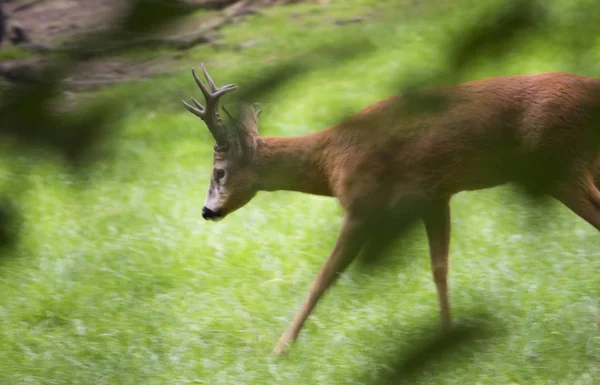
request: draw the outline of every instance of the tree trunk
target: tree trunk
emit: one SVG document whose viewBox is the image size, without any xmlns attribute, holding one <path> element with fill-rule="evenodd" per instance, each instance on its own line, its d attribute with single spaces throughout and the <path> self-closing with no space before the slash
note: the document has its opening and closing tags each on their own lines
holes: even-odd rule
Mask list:
<svg viewBox="0 0 600 385">
<path fill-rule="evenodd" d="M 1 48 L 2 44 L 5 34 L 6 28 L 6 17 L 2 9 L 2 5 L 0 2 L 0 46 Z"/>
</svg>

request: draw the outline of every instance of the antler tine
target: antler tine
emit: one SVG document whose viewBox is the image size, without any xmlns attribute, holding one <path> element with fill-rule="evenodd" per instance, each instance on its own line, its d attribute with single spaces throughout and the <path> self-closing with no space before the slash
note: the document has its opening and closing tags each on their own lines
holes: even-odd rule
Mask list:
<svg viewBox="0 0 600 385">
<path fill-rule="evenodd" d="M 187 110 L 194 114 L 195 115 L 203 119 L 204 117 L 204 111 L 200 109 L 194 107 L 190 105 L 186 102 L 182 100 L 183 103 Z"/>
<path fill-rule="evenodd" d="M 196 100 L 196 99 L 192 97 L 191 99 L 192 101 L 199 110 L 204 114 L 206 111 L 205 107 Z"/>
<path fill-rule="evenodd" d="M 211 97 L 211 93 L 206 87 L 196 74 L 195 70 L 196 69 L 192 68 L 192 74 L 195 81 L 198 86 L 201 90 L 204 96 L 208 103 L 208 99 Z"/>
<path fill-rule="evenodd" d="M 193 98 L 192 100 L 194 107 L 184 101 L 185 107 L 191 112 L 202 119 L 205 123 L 217 142 L 217 145 L 222 148 L 227 148 L 229 144 L 229 136 L 222 124 L 218 109 L 218 103 L 220 98 L 225 94 L 238 88 L 236 84 L 229 84 L 219 88 L 215 84 L 205 67 L 201 62 L 201 68 L 208 83 L 208 87 L 203 83 L 197 75 L 195 69 L 192 68 L 192 74 L 196 83 L 201 90 L 205 100 L 205 105 L 203 105 Z"/>
<path fill-rule="evenodd" d="M 212 94 L 213 96 L 218 97 L 222 96 L 223 95 L 228 92 L 232 91 L 238 88 L 238 86 L 234 84 L 229 84 L 227 85 L 217 89 L 217 91 Z"/>
<path fill-rule="evenodd" d="M 222 107 L 223 111 L 225 112 L 229 119 L 233 121 L 237 121 L 238 120 L 234 117 L 232 115 L 225 107 Z"/>
<path fill-rule="evenodd" d="M 204 75 L 206 79 L 210 86 L 212 92 L 216 92 L 217 90 L 217 88 L 214 82 L 208 73 L 203 63 L 201 63 L 201 67 Z"/>
</svg>

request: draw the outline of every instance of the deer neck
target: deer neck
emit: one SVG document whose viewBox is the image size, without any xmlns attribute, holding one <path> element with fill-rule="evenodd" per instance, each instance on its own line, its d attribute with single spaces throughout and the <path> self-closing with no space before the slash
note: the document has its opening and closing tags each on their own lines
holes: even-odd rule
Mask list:
<svg viewBox="0 0 600 385">
<path fill-rule="evenodd" d="M 328 162 L 326 160 L 326 142 L 320 133 L 296 137 L 262 137 L 257 146 L 257 154 L 256 163 L 259 179 L 259 189 L 265 191 L 287 190 L 319 195 L 331 196 L 330 179 L 329 173 L 325 166 Z"/>
</svg>

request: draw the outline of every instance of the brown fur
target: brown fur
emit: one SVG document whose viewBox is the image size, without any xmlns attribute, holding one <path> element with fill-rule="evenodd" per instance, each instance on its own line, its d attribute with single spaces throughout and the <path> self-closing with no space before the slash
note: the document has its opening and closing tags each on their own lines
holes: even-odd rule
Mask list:
<svg viewBox="0 0 600 385">
<path fill-rule="evenodd" d="M 345 211 L 344 223 L 334 250 L 320 272 L 303 307 L 276 346 L 276 353 L 282 353 L 296 339 L 305 321 L 321 296 L 368 241 L 365 224 L 372 213 L 396 207 L 412 196 L 426 202 L 421 214 L 428 235 L 433 274 L 439 298 L 442 325 L 447 328 L 451 323 L 447 284 L 450 231 L 450 198 L 457 192 L 489 188 L 514 181 L 544 191 L 560 201 L 595 227 L 600 229 L 600 193 L 594 185 L 594 175 L 597 169 L 600 126 L 597 117 L 600 112 L 600 81 L 563 72 L 542 74 L 491 78 L 447 87 L 425 90 L 407 96 L 394 96 L 370 105 L 347 120 L 317 133 L 296 137 L 259 137 L 255 120 L 242 122 L 239 126 L 250 138 L 245 157 L 233 153 L 215 155 L 215 168 L 226 168 L 229 179 L 224 185 L 229 193 L 220 207 L 224 216 L 243 206 L 259 191 L 288 190 L 337 197 Z M 436 106 L 434 111 L 419 111 L 414 101 Z"/>
</svg>

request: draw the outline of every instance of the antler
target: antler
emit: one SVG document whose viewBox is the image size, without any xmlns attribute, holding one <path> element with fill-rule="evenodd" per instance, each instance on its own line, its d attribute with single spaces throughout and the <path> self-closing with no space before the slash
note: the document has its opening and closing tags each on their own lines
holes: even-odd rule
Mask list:
<svg viewBox="0 0 600 385">
<path fill-rule="evenodd" d="M 192 69 L 192 74 L 196 83 L 201 90 L 205 99 L 206 107 L 201 104 L 192 97 L 191 99 L 195 107 L 183 101 L 184 105 L 190 112 L 199 117 L 204 121 L 216 141 L 217 148 L 223 151 L 229 147 L 230 141 L 230 136 L 224 126 L 218 111 L 218 106 L 219 98 L 225 94 L 238 88 L 236 84 L 228 84 L 218 89 L 202 63 L 200 65 L 210 88 L 210 90 L 203 84 L 196 74 L 194 69 Z"/>
</svg>

